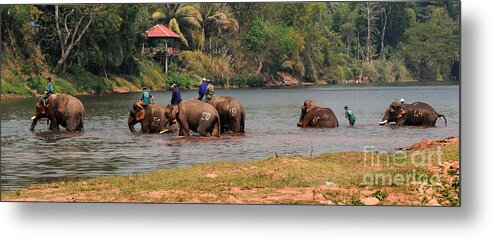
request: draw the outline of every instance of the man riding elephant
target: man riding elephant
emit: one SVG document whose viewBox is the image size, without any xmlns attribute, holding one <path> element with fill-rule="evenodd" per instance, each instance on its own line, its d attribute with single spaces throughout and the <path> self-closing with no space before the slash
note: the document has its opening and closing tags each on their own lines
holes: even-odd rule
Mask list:
<svg viewBox="0 0 492 238">
<path fill-rule="evenodd" d="M 150 104 L 152 103 L 153 105 L 155 102 L 154 97 L 149 91 L 147 87 L 143 87 L 143 90 L 141 94 L 141 98 L 140 101 L 141 101 L 143 106 L 145 107 Z"/>
<path fill-rule="evenodd" d="M 214 87 L 211 83 L 211 80 L 209 79 L 206 80 L 207 84 L 205 94 L 205 95 L 202 100 L 202 101 L 207 102 L 215 95 Z"/>
<path fill-rule="evenodd" d="M 35 115 L 31 119 L 33 120 L 31 125 L 30 130 L 33 131 L 39 119 L 44 118 L 48 118 L 50 123 L 48 130 L 59 131 L 59 126 L 65 127 L 67 131 L 84 131 L 84 126 L 83 124 L 84 120 L 85 110 L 83 105 L 80 100 L 72 96 L 64 94 L 50 94 L 49 98 L 45 99 L 45 102 L 41 99 L 37 102 L 35 111 Z"/>
<path fill-rule="evenodd" d="M 407 104 L 399 102 L 392 102 L 385 112 L 385 114 L 382 120 L 379 124 L 382 125 L 386 125 L 394 121 L 396 125 L 403 126 L 418 126 L 431 127 L 435 126 L 437 119 L 441 117 L 445 119 L 445 125 L 447 125 L 447 121 L 446 117 L 438 113 L 429 105 L 425 103 L 421 102 L 416 102 L 411 104 Z"/>
<path fill-rule="evenodd" d="M 42 101 L 44 107 L 48 106 L 47 105 L 46 101 L 50 95 L 54 93 L 54 87 L 52 83 L 51 82 L 52 80 L 49 76 L 47 80 L 48 82 L 44 95 L 41 97 L 41 101 Z"/>
</svg>

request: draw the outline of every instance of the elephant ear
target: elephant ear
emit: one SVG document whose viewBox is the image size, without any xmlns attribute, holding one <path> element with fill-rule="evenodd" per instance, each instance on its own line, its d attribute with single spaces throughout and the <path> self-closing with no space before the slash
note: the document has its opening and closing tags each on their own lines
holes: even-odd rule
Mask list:
<svg viewBox="0 0 492 238">
<path fill-rule="evenodd" d="M 399 119 L 405 115 L 406 113 L 406 109 L 402 107 L 400 107 L 397 114 L 397 118 Z"/>
<path fill-rule="evenodd" d="M 145 111 L 146 110 L 142 109 L 138 111 L 136 115 L 136 120 L 138 121 L 142 121 L 145 117 Z"/>
<path fill-rule="evenodd" d="M 173 119 L 177 119 L 176 118 L 179 112 L 179 107 L 177 106 L 173 106 L 171 110 L 171 115 Z"/>
<path fill-rule="evenodd" d="M 316 105 L 315 105 L 314 101 L 310 100 L 307 100 L 305 103 L 306 112 L 308 112 L 313 109 Z"/>
</svg>

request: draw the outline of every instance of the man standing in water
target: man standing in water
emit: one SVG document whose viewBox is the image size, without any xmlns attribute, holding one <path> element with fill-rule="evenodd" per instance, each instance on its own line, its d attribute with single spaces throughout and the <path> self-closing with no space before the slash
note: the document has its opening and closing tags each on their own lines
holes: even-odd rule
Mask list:
<svg viewBox="0 0 492 238">
<path fill-rule="evenodd" d="M 348 120 L 351 127 L 353 127 L 355 123 L 356 118 L 355 115 L 351 109 L 347 106 L 344 107 L 345 111 L 345 116 Z"/>
<path fill-rule="evenodd" d="M 211 83 L 211 80 L 209 79 L 207 79 L 207 84 L 205 96 L 202 101 L 207 102 L 215 95 L 214 87 Z"/>
<path fill-rule="evenodd" d="M 147 88 L 148 87 L 143 87 L 143 91 L 141 95 L 141 102 L 143 102 L 143 106 L 145 107 L 151 103 L 151 101 L 153 105 L 155 103 L 154 98 L 152 94 L 151 94 Z"/>
<path fill-rule="evenodd" d="M 41 101 L 43 102 L 44 107 L 46 107 L 46 101 L 50 95 L 54 93 L 54 87 L 51 82 L 51 78 L 49 76 L 47 80 L 48 82 L 44 95 L 41 97 Z"/>
<path fill-rule="evenodd" d="M 176 84 L 173 84 L 171 87 L 172 91 L 171 104 L 174 106 L 179 104 L 182 100 L 179 89 Z"/>
<path fill-rule="evenodd" d="M 205 95 L 206 94 L 207 82 L 206 78 L 204 78 L 203 77 L 202 82 L 198 89 L 198 95 L 199 93 L 198 100 L 200 100 L 201 101 Z"/>
</svg>

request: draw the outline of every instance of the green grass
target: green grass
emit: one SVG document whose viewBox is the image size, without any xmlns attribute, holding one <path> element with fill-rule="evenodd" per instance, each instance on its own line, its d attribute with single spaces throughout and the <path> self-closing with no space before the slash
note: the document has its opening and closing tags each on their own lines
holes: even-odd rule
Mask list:
<svg viewBox="0 0 492 238">
<path fill-rule="evenodd" d="M 383 172 L 390 174 L 402 174 L 415 172 L 410 166 L 397 167 L 393 166 L 371 167 L 364 167 L 364 152 L 344 152 L 324 154 L 313 158 L 298 157 L 284 157 L 242 162 L 218 162 L 201 164 L 186 168 L 170 169 L 151 173 L 128 176 L 110 176 L 74 181 L 65 181 L 31 186 L 18 192 L 2 193 L 2 200 L 88 201 L 109 202 L 182 202 L 229 203 L 232 196 L 243 203 L 275 203 L 298 204 L 315 204 L 329 201 L 342 204 L 361 205 L 361 199 L 370 196 L 378 198 L 384 206 L 396 204 L 414 205 L 422 202 L 415 189 L 407 184 L 403 185 L 361 185 L 363 174 Z M 443 191 L 437 191 L 440 201 L 459 206 L 458 185 L 456 181 L 444 182 Z M 457 144 L 443 146 L 443 161 L 458 161 L 459 149 Z M 392 193 L 404 198 L 404 202 L 391 198 Z M 418 173 L 431 173 L 430 167 L 420 169 Z M 328 181 L 335 183 L 334 187 L 323 186 Z"/>
</svg>

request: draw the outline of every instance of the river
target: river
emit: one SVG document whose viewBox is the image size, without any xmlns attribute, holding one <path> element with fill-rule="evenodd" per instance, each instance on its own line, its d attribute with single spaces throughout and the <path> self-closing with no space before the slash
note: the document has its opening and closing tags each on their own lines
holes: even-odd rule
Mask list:
<svg viewBox="0 0 492 238">
<path fill-rule="evenodd" d="M 39 122 L 34 133 L 29 131 L 31 122 L 30 118 L 34 112 L 35 98 L 13 99 L 2 99 L 1 128 L 1 191 L 11 191 L 31 184 L 70 178 L 82 178 L 109 175 L 127 175 L 214 161 L 241 161 L 266 158 L 274 155 L 297 154 L 308 156 L 327 152 L 346 151 L 363 151 L 366 146 L 372 146 L 377 150 L 392 151 L 399 147 L 410 145 L 424 139 L 432 139 L 450 136 L 459 136 L 459 85 L 401 86 L 388 86 L 329 86 L 290 88 L 216 90 L 217 95 L 229 95 L 238 99 L 246 109 L 246 128 L 244 136 L 223 136 L 218 139 L 178 139 L 177 134 L 159 135 L 130 134 L 127 123 L 128 112 L 133 102 L 139 97 L 139 93 L 121 94 L 112 94 L 100 96 L 78 96 L 86 108 L 85 132 L 76 134 L 47 132 L 46 118 Z M 427 102 L 447 118 L 449 126 L 445 127 L 443 118 L 438 120 L 435 128 L 394 128 L 378 125 L 387 106 L 393 101 L 403 97 L 407 103 L 417 101 Z M 305 99 L 313 99 L 320 106 L 333 108 L 341 127 L 333 129 L 300 129 L 296 125 L 299 119 L 302 104 Z M 356 126 L 350 129 L 342 108 L 346 105 L 350 106 L 357 116 Z M 166 105 L 170 98 L 170 91 L 153 93 L 157 103 Z M 196 91 L 182 91 L 183 99 L 196 97 Z"/>
</svg>

